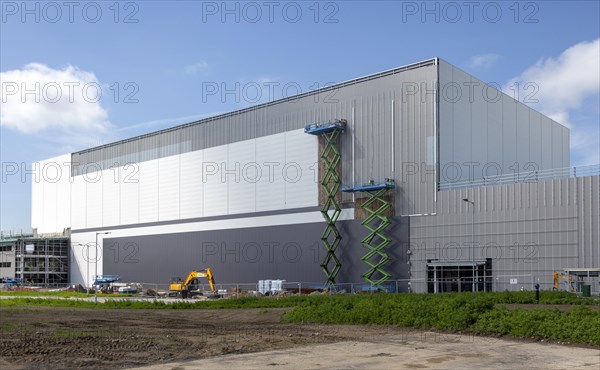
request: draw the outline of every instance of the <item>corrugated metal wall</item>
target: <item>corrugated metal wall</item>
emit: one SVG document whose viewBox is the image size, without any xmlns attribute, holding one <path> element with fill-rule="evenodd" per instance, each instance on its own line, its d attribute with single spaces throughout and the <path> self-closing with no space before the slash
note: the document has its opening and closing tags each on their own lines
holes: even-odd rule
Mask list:
<svg viewBox="0 0 600 370">
<path fill-rule="evenodd" d="M 435 144 L 433 137 L 436 129 L 434 120 L 436 107 L 434 91 L 437 75 L 436 60 L 430 60 L 422 63 L 341 84 L 331 89 L 303 95 L 297 98 L 279 101 L 128 140 L 73 154 L 73 176 L 111 167 L 123 166 L 129 162 L 140 163 L 140 212 L 139 218 L 155 219 L 156 215 L 141 208 L 154 201 L 157 189 L 169 189 L 166 183 L 158 186 L 152 178 L 144 179 L 150 170 L 148 166 L 160 166 L 160 173 L 164 167 L 161 163 L 143 163 L 166 157 L 225 145 L 299 129 L 310 123 L 337 118 L 347 119 L 349 126 L 341 141 L 343 163 L 342 174 L 344 186 L 364 183 L 369 180 L 382 181 L 388 177 L 394 177 L 399 186 L 396 196 L 396 209 L 398 214 L 430 213 L 434 211 L 435 189 L 435 165 L 431 153 Z M 352 195 L 344 194 L 344 200 L 353 200 Z M 285 147 L 291 147 L 295 144 L 287 142 Z M 176 164 L 170 163 L 167 168 L 171 168 Z M 294 146 L 294 151 L 303 150 Z M 273 158 L 279 162 L 283 158 Z"/>
<path fill-rule="evenodd" d="M 438 214 L 434 216 L 412 218 L 410 228 L 411 270 L 414 288 L 423 292 L 427 260 L 470 260 L 472 206 L 461 199 L 466 198 L 475 201 L 475 259 L 492 258 L 494 279 L 499 276 L 506 277 L 494 281 L 498 290 L 520 288 L 510 286 L 507 276 L 521 276 L 528 290 L 531 281 L 539 282 L 545 290 L 551 288 L 553 271 L 576 267 L 587 268 L 600 267 L 600 176 L 550 180 L 533 183 L 510 184 L 440 192 L 438 196 Z"/>
<path fill-rule="evenodd" d="M 440 59 L 440 120 L 440 183 L 455 183 L 490 176 L 530 171 L 535 168 L 539 170 L 569 167 L 569 130 L 565 127 L 507 95 L 502 93 L 478 79 Z"/>
</svg>

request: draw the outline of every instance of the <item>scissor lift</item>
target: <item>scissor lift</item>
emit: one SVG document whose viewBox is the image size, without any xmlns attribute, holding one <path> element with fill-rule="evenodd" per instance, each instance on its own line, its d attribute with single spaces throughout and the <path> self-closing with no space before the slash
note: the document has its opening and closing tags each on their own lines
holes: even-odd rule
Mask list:
<svg viewBox="0 0 600 370">
<path fill-rule="evenodd" d="M 342 189 L 343 192 L 363 192 L 367 194 L 368 199 L 362 203 L 361 207 L 369 215 L 360 223 L 370 232 L 362 241 L 362 243 L 369 251 L 360 259 L 370 267 L 362 276 L 366 282 L 379 289 L 386 290 L 382 285 L 391 275 L 383 268 L 391 261 L 391 257 L 385 252 L 385 248 L 393 241 L 385 233 L 386 228 L 391 224 L 389 218 L 385 215 L 392 205 L 385 197 L 386 193 L 390 190 L 395 188 L 395 184 L 393 179 L 386 179 L 384 183 L 376 183 L 371 179 L 367 184 L 351 188 Z"/>
<path fill-rule="evenodd" d="M 341 159 L 341 154 L 338 148 L 339 136 L 345 131 L 347 123 L 344 119 L 333 119 L 332 120 L 310 124 L 305 127 L 304 132 L 310 134 L 323 137 L 325 141 L 323 149 L 320 156 L 325 166 L 325 172 L 321 181 L 321 185 L 326 195 L 326 199 L 321 208 L 321 212 L 326 222 L 326 227 L 321 237 L 321 239 L 326 250 L 326 254 L 321 264 L 327 280 L 325 286 L 331 286 L 335 285 L 335 279 L 341 267 L 341 263 L 337 257 L 336 252 L 341 242 L 341 236 L 336 226 L 341 210 L 336 198 L 341 186 L 341 179 L 340 175 L 337 171 L 337 167 L 340 163 Z"/>
</svg>

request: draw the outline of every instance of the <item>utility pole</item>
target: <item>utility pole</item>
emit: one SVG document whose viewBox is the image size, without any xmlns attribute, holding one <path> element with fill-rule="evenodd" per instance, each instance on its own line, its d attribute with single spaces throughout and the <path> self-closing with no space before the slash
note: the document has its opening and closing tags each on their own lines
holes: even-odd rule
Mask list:
<svg viewBox="0 0 600 370">
<path fill-rule="evenodd" d="M 475 234 L 475 227 L 474 223 L 475 213 L 475 202 L 471 201 L 467 198 L 463 198 L 463 202 L 464 201 L 472 205 L 472 236 L 471 251 L 472 273 L 472 291 L 474 292 L 476 291 L 475 272 L 476 269 L 474 256 Z"/>
<path fill-rule="evenodd" d="M 110 232 L 97 232 L 96 234 L 95 253 L 95 273 L 94 280 L 97 280 L 97 274 L 98 256 L 98 235 L 106 234 L 110 234 Z M 95 285 L 94 290 L 94 303 L 97 303 L 97 288 Z"/>
</svg>

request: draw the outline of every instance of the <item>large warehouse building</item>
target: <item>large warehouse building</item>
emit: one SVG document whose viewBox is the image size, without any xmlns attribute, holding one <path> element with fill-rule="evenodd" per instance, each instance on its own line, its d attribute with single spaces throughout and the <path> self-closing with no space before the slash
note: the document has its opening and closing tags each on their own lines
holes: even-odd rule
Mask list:
<svg viewBox="0 0 600 370">
<path fill-rule="evenodd" d="M 600 265 L 600 179 L 598 166 L 569 169 L 569 129 L 444 61 L 434 58 L 287 98 L 35 163 L 42 176 L 32 184 L 32 225 L 40 235 L 71 229 L 70 282 L 90 285 L 96 274 L 119 274 L 125 281 L 159 284 L 198 268 L 212 267 L 219 283 L 253 283 L 264 278 L 309 283 L 357 283 L 376 280 L 381 287 L 391 280 L 399 291 L 425 291 L 530 289 L 535 282 L 551 289 L 554 271 L 575 271 L 598 292 L 597 269 Z M 361 224 L 371 215 L 381 222 L 376 239 L 365 238 L 371 230 Z M 333 128 L 322 135 L 308 135 L 303 128 L 317 122 L 328 122 L 314 127 Z M 365 209 L 376 189 L 381 190 L 377 201 L 390 207 Z M 326 227 L 334 232 L 326 241 L 334 249 L 328 253 L 321 238 Z M 95 263 L 95 241 L 99 242 L 102 257 Z M 323 206 L 330 220 L 328 227 L 324 221 Z M 339 244 L 332 238 L 339 232 Z"/>
</svg>

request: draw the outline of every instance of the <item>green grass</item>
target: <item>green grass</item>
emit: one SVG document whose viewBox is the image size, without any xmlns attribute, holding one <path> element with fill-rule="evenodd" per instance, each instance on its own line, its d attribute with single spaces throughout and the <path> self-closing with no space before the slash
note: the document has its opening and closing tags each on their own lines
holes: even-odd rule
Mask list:
<svg viewBox="0 0 600 370">
<path fill-rule="evenodd" d="M 599 300 L 584 300 L 572 294 L 557 292 L 546 292 L 541 296 L 539 308 L 510 310 L 504 307 L 496 307 L 497 304 L 522 304 L 535 303 L 534 298 L 527 297 L 527 292 L 507 293 L 446 294 L 430 295 L 411 294 L 343 296 L 339 295 L 307 301 L 297 306 L 283 317 L 284 322 L 303 322 L 337 324 L 371 324 L 394 325 L 424 329 L 434 329 L 452 332 L 470 332 L 478 334 L 507 335 L 519 337 L 560 340 L 581 343 L 600 345 L 600 312 L 584 305 L 598 305 Z M 552 306 L 544 307 L 545 304 L 568 304 L 574 306 L 567 311 L 560 311 Z"/>
</svg>

